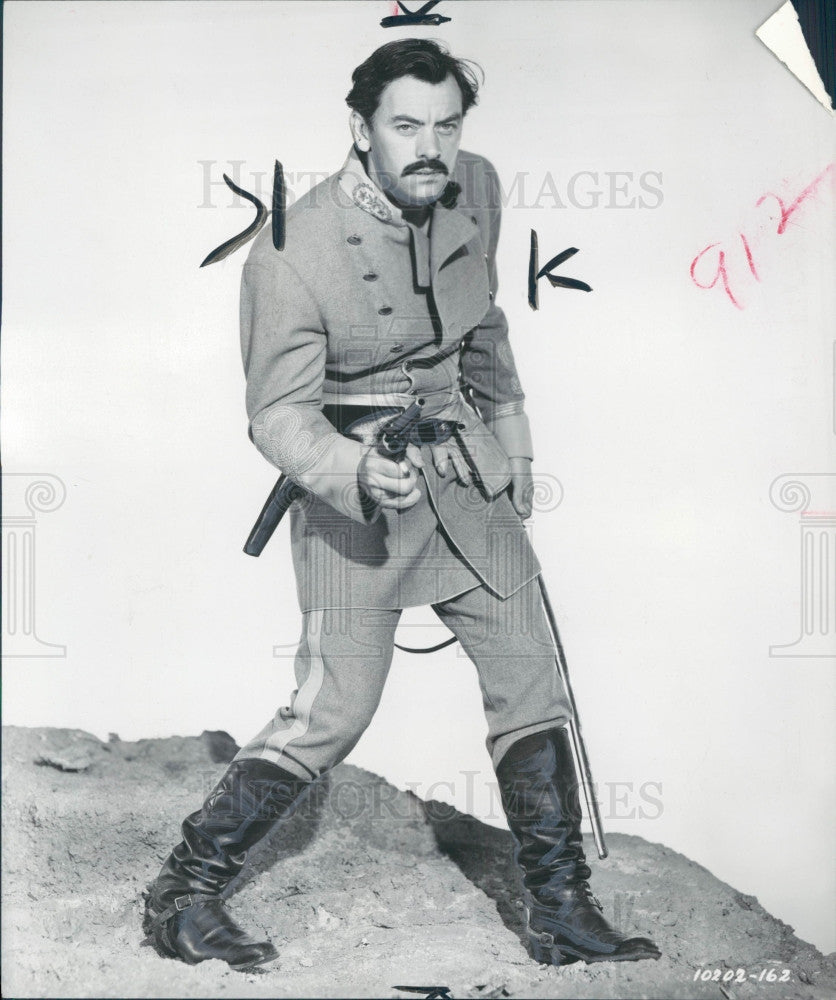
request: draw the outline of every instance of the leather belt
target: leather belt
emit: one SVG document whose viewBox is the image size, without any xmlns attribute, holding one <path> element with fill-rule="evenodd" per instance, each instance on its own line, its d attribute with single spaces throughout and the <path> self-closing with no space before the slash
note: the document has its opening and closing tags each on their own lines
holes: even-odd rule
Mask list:
<svg viewBox="0 0 836 1000">
<path fill-rule="evenodd" d="M 323 407 L 323 413 L 341 434 L 364 441 L 372 428 L 377 432 L 382 420 L 397 415 L 398 408 L 384 408 L 350 404 L 337 407 L 326 403 Z M 408 435 L 410 442 L 420 447 L 423 444 L 437 444 L 446 441 L 464 425 L 454 420 L 441 420 L 434 418 L 426 418 L 413 426 Z"/>
<path fill-rule="evenodd" d="M 334 407 L 363 406 L 378 409 L 389 407 L 399 407 L 408 408 L 418 398 L 426 399 L 428 406 L 440 408 L 460 398 L 460 391 L 458 387 L 423 392 L 418 390 L 399 393 L 395 392 L 359 393 L 335 393 L 323 389 L 322 398 L 323 404 Z"/>
</svg>

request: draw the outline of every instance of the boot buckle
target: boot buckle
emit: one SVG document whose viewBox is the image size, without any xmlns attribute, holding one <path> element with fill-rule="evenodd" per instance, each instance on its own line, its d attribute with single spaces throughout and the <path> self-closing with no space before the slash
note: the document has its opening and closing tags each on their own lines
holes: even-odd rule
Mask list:
<svg viewBox="0 0 836 1000">
<path fill-rule="evenodd" d="M 174 905 L 177 912 L 181 912 L 187 908 L 193 906 L 193 901 L 191 893 L 183 896 L 177 897 L 174 901 Z"/>
</svg>

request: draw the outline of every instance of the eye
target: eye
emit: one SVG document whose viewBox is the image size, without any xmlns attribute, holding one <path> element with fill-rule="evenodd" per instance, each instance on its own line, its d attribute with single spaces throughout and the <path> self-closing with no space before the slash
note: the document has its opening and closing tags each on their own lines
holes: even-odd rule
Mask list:
<svg viewBox="0 0 836 1000">
<path fill-rule="evenodd" d="M 401 123 L 396 126 L 396 130 L 403 134 L 408 134 L 414 131 L 414 126 L 408 123 Z"/>
<path fill-rule="evenodd" d="M 457 129 L 457 123 L 453 122 L 448 123 L 443 123 L 438 126 L 438 131 L 445 135 L 449 135 L 454 133 Z"/>
</svg>

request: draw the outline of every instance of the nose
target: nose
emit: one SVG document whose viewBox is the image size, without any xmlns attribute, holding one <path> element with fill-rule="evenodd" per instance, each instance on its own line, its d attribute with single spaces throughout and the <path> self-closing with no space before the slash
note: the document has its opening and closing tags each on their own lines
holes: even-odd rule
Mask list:
<svg viewBox="0 0 836 1000">
<path fill-rule="evenodd" d="M 416 159 L 434 159 L 439 158 L 441 152 L 438 137 L 434 128 L 426 126 L 419 131 L 416 141 Z"/>
</svg>

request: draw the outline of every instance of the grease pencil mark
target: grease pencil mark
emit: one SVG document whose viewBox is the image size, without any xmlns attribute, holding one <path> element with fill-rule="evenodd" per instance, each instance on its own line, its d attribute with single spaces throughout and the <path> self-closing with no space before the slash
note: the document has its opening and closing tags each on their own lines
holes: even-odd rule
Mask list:
<svg viewBox="0 0 836 1000">
<path fill-rule="evenodd" d="M 736 242 L 727 248 L 720 241 L 712 243 L 702 249 L 691 261 L 689 271 L 691 279 L 698 288 L 706 290 L 714 288 L 720 282 L 724 293 L 735 308 L 741 310 L 745 307 L 740 300 L 740 289 L 746 276 L 740 262 L 745 262 L 751 277 L 760 283 L 761 279 L 755 260 L 755 255 L 745 232 L 737 232 L 742 250 L 742 257 Z M 836 164 L 831 163 L 823 170 L 787 205 L 781 197 L 773 192 L 767 192 L 757 200 L 754 207 L 759 208 L 771 198 L 778 204 L 779 216 L 773 235 L 780 236 L 784 234 L 791 219 L 806 201 L 812 197 L 826 176 L 834 171 Z M 704 260 L 713 262 L 709 274 L 702 264 Z"/>
<path fill-rule="evenodd" d="M 787 209 L 782 199 L 776 194 L 769 192 L 762 196 L 756 203 L 757 208 L 768 198 L 774 198 L 779 204 L 781 216 L 780 222 L 776 231 L 778 235 L 783 234 L 791 217 L 806 199 L 811 196 L 825 176 L 834 169 L 835 164 L 829 164 L 798 196 Z"/>
<path fill-rule="evenodd" d="M 278 251 L 283 250 L 285 245 L 285 218 L 286 196 L 283 171 L 281 161 L 275 160 L 272 200 L 272 238 L 274 247 Z"/>
<path fill-rule="evenodd" d="M 258 234 L 271 214 L 259 198 L 235 184 L 227 175 L 223 173 L 223 179 L 232 191 L 251 202 L 256 207 L 256 217 L 248 227 L 210 252 L 202 262 L 200 267 L 219 262 L 243 246 Z M 275 249 L 279 251 L 284 249 L 286 228 L 285 224 L 286 192 L 282 164 L 276 159 L 274 167 L 274 174 L 272 198 L 272 238 Z"/>
<path fill-rule="evenodd" d="M 537 282 L 541 277 L 545 277 L 553 287 L 563 287 L 589 292 L 593 289 L 586 283 L 577 279 L 551 274 L 554 269 L 579 252 L 578 248 L 570 247 L 554 256 L 540 269 L 539 264 L 539 252 L 538 237 L 536 231 L 532 228 L 531 233 L 528 275 L 528 300 L 530 307 L 534 310 L 539 309 L 539 298 Z"/>
<path fill-rule="evenodd" d="M 410 11 L 401 0 L 396 0 L 402 14 L 384 17 L 379 23 L 383 28 L 422 25 L 438 26 L 451 21 L 451 18 L 438 14 L 432 14 L 428 12 L 438 4 L 441 0 L 429 0 L 418 11 Z"/>
</svg>

